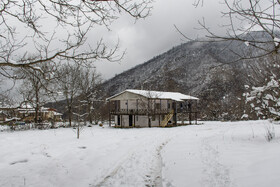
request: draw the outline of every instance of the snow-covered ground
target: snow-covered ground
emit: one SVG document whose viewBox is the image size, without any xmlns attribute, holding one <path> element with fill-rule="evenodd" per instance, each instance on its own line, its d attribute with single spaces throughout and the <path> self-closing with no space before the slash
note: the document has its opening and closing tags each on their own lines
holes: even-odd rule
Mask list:
<svg viewBox="0 0 280 187">
<path fill-rule="evenodd" d="M 280 125 L 274 125 L 276 138 L 269 142 L 265 139 L 266 129 L 272 125 L 267 121 L 248 121 L 246 122 L 206 122 L 202 125 L 198 125 L 169 128 L 116 129 L 107 127 L 103 128 L 97 126 L 83 129 L 80 139 L 76 139 L 75 131 L 69 128 L 63 129 L 18 131 L 14 132 L 0 132 L 0 186 L 8 187 L 13 186 L 43 187 L 60 186 L 74 187 L 99 186 L 160 186 L 190 187 L 200 186 L 227 187 L 225 186 L 255 187 L 280 186 Z"/>
</svg>

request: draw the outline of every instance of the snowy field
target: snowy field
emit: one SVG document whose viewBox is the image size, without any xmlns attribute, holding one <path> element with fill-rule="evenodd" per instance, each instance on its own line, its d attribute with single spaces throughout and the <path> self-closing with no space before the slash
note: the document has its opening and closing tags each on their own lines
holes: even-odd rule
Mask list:
<svg viewBox="0 0 280 187">
<path fill-rule="evenodd" d="M 35 130 L 11 132 L 0 132 L 0 186 L 7 187 L 13 186 L 18 187 L 22 186 L 33 187 L 66 187 L 108 186 L 112 187 L 157 186 L 194 187 L 198 186 L 205 187 L 225 187 L 229 186 L 238 187 L 280 187 L 280 125 L 274 125 L 276 138 L 268 143 L 266 139 L 266 129 L 272 126 L 268 121 L 248 121 L 246 122 L 206 122 L 202 125 L 198 125 L 169 128 L 116 129 L 107 127 L 103 128 L 96 126 L 83 129 L 80 139 L 76 139 L 75 130 L 68 128 L 45 130 Z"/>
</svg>

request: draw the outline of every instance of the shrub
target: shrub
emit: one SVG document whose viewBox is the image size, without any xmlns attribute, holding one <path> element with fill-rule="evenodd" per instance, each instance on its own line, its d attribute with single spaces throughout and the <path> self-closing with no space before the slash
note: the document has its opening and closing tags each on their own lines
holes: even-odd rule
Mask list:
<svg viewBox="0 0 280 187">
<path fill-rule="evenodd" d="M 275 138 L 275 131 L 274 126 L 271 122 L 271 124 L 266 126 L 266 132 L 265 137 L 268 142 L 269 142 Z"/>
</svg>

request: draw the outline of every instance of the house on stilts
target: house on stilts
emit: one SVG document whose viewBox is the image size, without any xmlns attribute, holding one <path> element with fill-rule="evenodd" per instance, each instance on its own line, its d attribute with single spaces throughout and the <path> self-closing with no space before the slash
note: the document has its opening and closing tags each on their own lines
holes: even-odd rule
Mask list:
<svg viewBox="0 0 280 187">
<path fill-rule="evenodd" d="M 198 98 L 192 96 L 186 95 L 176 92 L 165 92 L 155 91 L 139 90 L 129 89 L 108 98 L 106 99 L 109 103 L 109 122 L 114 121 L 115 127 L 161 127 L 174 126 L 186 124 L 185 120 L 190 124 L 194 121 L 194 123 L 197 123 L 197 115 L 198 113 L 197 108 Z"/>
</svg>

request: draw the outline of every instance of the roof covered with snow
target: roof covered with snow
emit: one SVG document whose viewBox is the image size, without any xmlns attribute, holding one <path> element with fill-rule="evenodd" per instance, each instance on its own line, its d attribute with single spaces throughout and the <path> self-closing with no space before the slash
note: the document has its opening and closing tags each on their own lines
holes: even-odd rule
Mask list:
<svg viewBox="0 0 280 187">
<path fill-rule="evenodd" d="M 168 99 L 183 102 L 181 101 L 188 100 L 198 100 L 198 98 L 188 95 L 183 94 L 176 92 L 164 92 L 158 91 L 142 90 L 128 89 L 124 91 L 112 96 L 106 99 L 109 100 L 110 100 L 126 92 L 127 92 L 139 95 L 147 98 L 162 99 Z"/>
</svg>

